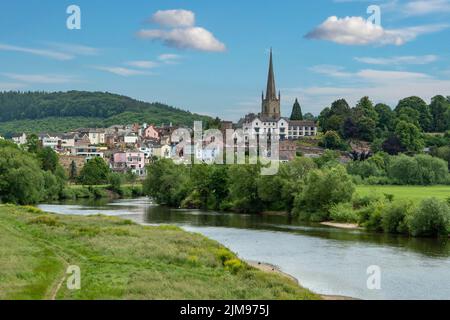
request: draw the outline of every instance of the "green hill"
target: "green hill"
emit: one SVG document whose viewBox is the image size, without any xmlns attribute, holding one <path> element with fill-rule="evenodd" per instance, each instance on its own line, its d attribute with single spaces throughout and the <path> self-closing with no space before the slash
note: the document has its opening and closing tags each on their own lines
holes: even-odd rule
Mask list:
<svg viewBox="0 0 450 320">
<path fill-rule="evenodd" d="M 122 95 L 100 92 L 71 91 L 50 93 L 42 92 L 6 92 L 0 93 L 0 135 L 8 137 L 21 132 L 32 133 L 37 133 L 45 131 L 52 132 L 61 132 L 83 127 L 104 127 L 116 124 L 124 124 L 148 122 L 158 125 L 162 124 L 187 125 L 192 126 L 194 121 L 211 121 L 210 117 L 196 114 L 160 103 L 149 103 L 133 99 Z"/>
</svg>

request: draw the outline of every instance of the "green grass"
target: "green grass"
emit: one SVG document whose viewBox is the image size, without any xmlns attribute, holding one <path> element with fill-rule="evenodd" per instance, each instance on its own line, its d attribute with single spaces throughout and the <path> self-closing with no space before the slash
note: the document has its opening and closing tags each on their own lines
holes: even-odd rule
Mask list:
<svg viewBox="0 0 450 320">
<path fill-rule="evenodd" d="M 415 202 L 418 202 L 424 199 L 434 197 L 443 200 L 447 200 L 450 196 L 450 186 L 374 186 L 359 185 L 357 188 L 357 192 L 359 195 L 364 196 L 377 192 L 383 194 L 390 194 L 394 195 L 394 200 L 405 200 L 409 199 Z"/>
<path fill-rule="evenodd" d="M 265 273 L 248 266 L 219 244 L 200 235 L 188 233 L 176 227 L 146 227 L 134 224 L 129 221 L 111 217 L 99 216 L 86 217 L 51 215 L 42 212 L 38 209 L 26 207 L 0 206 L 0 299 L 50 299 L 54 294 L 57 299 L 318 299 L 318 296 L 300 287 L 291 280 L 276 274 Z M 81 269 L 81 290 L 73 291 L 66 288 L 65 271 L 68 265 L 78 265 Z M 63 284 L 57 291 L 59 283 Z"/>
</svg>

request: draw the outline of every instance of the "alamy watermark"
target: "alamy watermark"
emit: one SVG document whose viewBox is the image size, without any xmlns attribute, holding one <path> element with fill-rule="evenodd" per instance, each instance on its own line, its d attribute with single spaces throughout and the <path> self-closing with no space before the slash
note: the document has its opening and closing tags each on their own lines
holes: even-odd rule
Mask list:
<svg viewBox="0 0 450 320">
<path fill-rule="evenodd" d="M 81 9 L 79 6 L 75 5 L 71 5 L 67 7 L 66 12 L 69 16 L 66 21 L 66 23 L 67 29 L 72 30 L 80 30 L 81 28 Z"/>
<path fill-rule="evenodd" d="M 69 276 L 67 280 L 66 285 L 68 290 L 80 290 L 81 288 L 81 270 L 79 266 L 76 265 L 72 265 L 67 268 L 66 273 Z"/>
</svg>

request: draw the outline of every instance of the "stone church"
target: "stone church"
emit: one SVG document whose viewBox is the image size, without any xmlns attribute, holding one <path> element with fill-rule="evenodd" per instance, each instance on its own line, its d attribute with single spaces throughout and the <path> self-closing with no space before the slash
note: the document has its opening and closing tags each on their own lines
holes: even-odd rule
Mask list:
<svg viewBox="0 0 450 320">
<path fill-rule="evenodd" d="M 266 94 L 262 93 L 262 102 L 261 113 L 257 115 L 249 115 L 245 117 L 243 126 L 244 134 L 247 136 L 251 135 L 254 136 L 264 134 L 274 134 L 279 136 L 280 140 L 295 140 L 302 137 L 315 136 L 317 135 L 317 127 L 314 121 L 292 121 L 288 118 L 281 117 L 281 93 L 276 91 L 275 77 L 273 63 L 273 55 L 271 50 L 270 55 Z"/>
</svg>

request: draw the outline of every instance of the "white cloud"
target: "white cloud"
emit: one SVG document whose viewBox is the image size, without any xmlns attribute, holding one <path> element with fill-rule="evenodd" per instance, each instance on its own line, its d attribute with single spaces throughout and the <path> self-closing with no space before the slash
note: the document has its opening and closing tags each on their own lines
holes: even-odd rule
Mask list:
<svg viewBox="0 0 450 320">
<path fill-rule="evenodd" d="M 423 65 L 432 63 L 438 61 L 439 57 L 435 55 L 425 55 L 423 56 L 397 56 L 384 58 L 366 57 L 355 57 L 356 61 L 368 64 L 377 65 Z"/>
<path fill-rule="evenodd" d="M 6 73 L 2 73 L 2 75 L 14 80 L 28 83 L 43 84 L 64 84 L 73 82 L 75 80 L 72 76 L 53 74 L 28 74 Z"/>
<path fill-rule="evenodd" d="M 152 61 L 142 60 L 139 60 L 135 61 L 130 61 L 126 63 L 128 65 L 134 67 L 145 69 L 149 69 L 154 68 L 158 66 L 158 63 Z"/>
<path fill-rule="evenodd" d="M 50 42 L 49 44 L 50 46 L 59 50 L 63 52 L 67 52 L 69 54 L 76 55 L 91 56 L 98 55 L 101 51 L 97 48 L 92 47 L 83 45 L 76 44 L 62 43 Z"/>
<path fill-rule="evenodd" d="M 310 71 L 321 74 L 334 77 L 347 77 L 352 76 L 352 74 L 348 72 L 343 71 L 344 69 L 343 67 L 330 65 L 318 65 L 310 68 L 309 69 Z"/>
<path fill-rule="evenodd" d="M 117 75 L 126 77 L 140 75 L 147 75 L 150 73 L 142 71 L 128 68 L 120 67 L 112 67 L 100 66 L 96 66 L 95 69 L 112 73 Z"/>
<path fill-rule="evenodd" d="M 368 21 L 361 17 L 350 17 L 340 18 L 333 16 L 328 18 L 320 25 L 306 35 L 305 37 L 309 39 L 328 40 L 339 44 L 350 45 L 367 45 L 371 44 L 380 45 L 402 45 L 417 38 L 420 35 L 437 32 L 449 27 L 445 24 L 424 25 L 398 29 L 385 29 Z"/>
<path fill-rule="evenodd" d="M 39 49 L 23 47 L 5 44 L 0 44 L 0 50 L 7 51 L 26 53 L 44 57 L 63 61 L 68 60 L 74 59 L 74 55 L 67 53 L 59 52 L 52 50 Z"/>
<path fill-rule="evenodd" d="M 153 15 L 151 20 L 155 23 L 159 24 L 163 26 L 172 27 L 191 27 L 195 25 L 195 14 L 191 11 L 179 9 L 177 10 L 159 10 Z"/>
<path fill-rule="evenodd" d="M 411 1 L 405 4 L 402 8 L 403 14 L 410 16 L 417 16 L 430 14 L 435 13 L 441 13 L 450 12 L 450 0 L 417 0 L 415 1 Z"/>
<path fill-rule="evenodd" d="M 159 54 L 158 60 L 163 62 L 167 64 L 174 64 L 178 63 L 178 62 L 181 58 L 181 56 L 176 54 L 161 54 L 160 56 Z"/>
<path fill-rule="evenodd" d="M 187 28 L 177 28 L 170 30 L 142 30 L 137 34 L 142 38 L 155 40 L 159 40 L 169 46 L 184 49 L 191 49 L 203 51 L 220 52 L 225 51 L 226 49 L 225 45 L 214 37 L 212 33 L 205 29 L 200 27 L 191 27 Z"/>
</svg>

